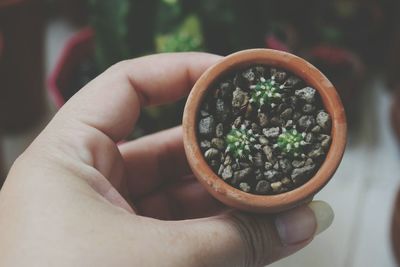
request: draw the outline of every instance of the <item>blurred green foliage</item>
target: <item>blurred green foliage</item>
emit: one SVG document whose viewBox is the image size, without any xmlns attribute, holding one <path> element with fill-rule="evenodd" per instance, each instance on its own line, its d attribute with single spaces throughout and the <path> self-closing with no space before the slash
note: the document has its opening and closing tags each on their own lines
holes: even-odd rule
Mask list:
<svg viewBox="0 0 400 267">
<path fill-rule="evenodd" d="M 118 61 L 158 52 L 203 51 L 224 55 L 243 49 L 263 47 L 285 50 L 307 58 L 319 67 L 319 62 L 326 67 L 323 72 L 339 86 L 339 92 L 346 98 L 346 94 L 358 86 L 363 64 L 375 69 L 379 67 L 385 68 L 386 60 L 393 58 L 390 51 L 396 51 L 396 46 L 400 47 L 400 41 L 396 43 L 389 40 L 400 39 L 400 19 L 398 15 L 400 8 L 400 0 L 330 0 L 326 1 L 314 0 L 301 1 L 285 0 L 201 0 L 85 0 L 89 7 L 89 21 L 95 32 L 95 59 L 97 71 L 101 72 Z M 146 109 L 140 120 L 144 133 L 153 132 L 180 123 L 184 100 L 176 105 Z M 326 53 L 313 60 L 307 57 L 320 50 L 321 46 Z M 349 76 L 337 74 L 337 69 L 343 69 L 344 65 Z M 339 60 L 333 60 L 338 54 L 347 55 Z M 400 71 L 392 71 L 395 77 Z M 391 69 L 399 69 L 396 64 Z M 354 97 L 348 97 L 352 102 Z M 360 59 L 357 64 L 355 58 Z"/>
</svg>

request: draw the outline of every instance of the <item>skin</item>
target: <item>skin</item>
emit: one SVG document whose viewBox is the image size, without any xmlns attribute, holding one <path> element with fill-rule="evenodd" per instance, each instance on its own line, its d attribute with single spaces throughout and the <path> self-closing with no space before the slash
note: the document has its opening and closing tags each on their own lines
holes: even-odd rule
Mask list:
<svg viewBox="0 0 400 267">
<path fill-rule="evenodd" d="M 316 232 L 317 224 L 312 210 L 307 205 L 290 212 L 272 216 L 247 214 L 229 210 L 211 197 L 195 180 L 187 164 L 182 143 L 182 132 L 180 127 L 168 130 L 117 146 L 133 129 L 142 107 L 173 102 L 188 94 L 192 86 L 205 69 L 219 60 L 219 56 L 197 53 L 181 53 L 150 56 L 118 63 L 87 85 L 68 101 L 43 131 L 15 162 L 0 194 L 0 266 L 213 266 L 262 266 L 293 253 L 310 242 Z M 300 222 L 295 225 L 286 223 L 296 221 Z"/>
</svg>

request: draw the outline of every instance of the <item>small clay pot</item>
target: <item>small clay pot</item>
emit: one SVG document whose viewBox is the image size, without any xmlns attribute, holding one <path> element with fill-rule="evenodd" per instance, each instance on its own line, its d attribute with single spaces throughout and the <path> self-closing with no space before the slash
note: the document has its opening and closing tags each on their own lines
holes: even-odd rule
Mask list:
<svg viewBox="0 0 400 267">
<path fill-rule="evenodd" d="M 194 86 L 188 98 L 183 115 L 183 137 L 186 156 L 193 172 L 201 184 L 216 198 L 228 206 L 242 210 L 259 213 L 273 213 L 289 209 L 311 201 L 314 195 L 326 185 L 335 172 L 341 161 L 345 149 L 347 132 L 347 127 L 344 109 L 337 92 L 329 80 L 317 69 L 306 61 L 289 53 L 266 49 L 253 49 L 239 52 L 226 57 L 210 68 L 202 75 Z M 198 144 L 197 131 L 198 115 L 201 104 L 208 90 L 212 88 L 213 84 L 226 74 L 256 64 L 269 65 L 289 71 L 301 78 L 308 85 L 316 89 L 319 93 L 326 110 L 330 114 L 332 121 L 332 128 L 331 132 L 332 142 L 324 162 L 314 176 L 303 185 L 291 191 L 275 195 L 256 195 L 244 192 L 229 185 L 216 175 L 205 160 Z"/>
</svg>

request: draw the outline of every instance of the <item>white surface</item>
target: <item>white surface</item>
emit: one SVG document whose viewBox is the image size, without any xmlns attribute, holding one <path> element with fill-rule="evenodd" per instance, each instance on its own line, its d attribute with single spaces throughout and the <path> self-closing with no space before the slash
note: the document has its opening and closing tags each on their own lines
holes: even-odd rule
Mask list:
<svg viewBox="0 0 400 267">
<path fill-rule="evenodd" d="M 397 143 L 392 134 L 389 122 L 390 93 L 384 89 L 382 84 L 374 83 L 369 89 L 365 89 L 364 112 L 356 133 L 351 136 L 343 161 L 332 181 L 317 195 L 316 199 L 325 200 L 331 204 L 336 214 L 334 222 L 330 228 L 315 239 L 309 246 L 300 252 L 270 266 L 277 267 L 285 266 L 308 267 L 316 266 L 333 267 L 347 266 L 352 267 L 396 267 L 392 254 L 390 245 L 390 222 L 395 194 L 400 183 L 400 155 Z M 46 74 L 53 68 L 65 41 L 73 34 L 75 30 L 61 21 L 54 21 L 48 27 L 46 67 Z M 4 141 L 5 156 L 8 167 L 31 141 L 41 128 L 41 126 L 31 131 L 17 136 L 7 136 Z M 374 127 L 373 122 L 378 123 L 379 127 Z M 54 109 L 50 109 L 50 117 Z"/>
</svg>

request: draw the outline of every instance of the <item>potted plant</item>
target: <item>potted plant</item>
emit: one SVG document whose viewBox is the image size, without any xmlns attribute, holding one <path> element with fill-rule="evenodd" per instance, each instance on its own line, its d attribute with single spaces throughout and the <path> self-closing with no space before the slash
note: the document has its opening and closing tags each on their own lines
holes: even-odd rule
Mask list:
<svg viewBox="0 0 400 267">
<path fill-rule="evenodd" d="M 274 50 L 262 49 L 240 51 L 229 56 L 207 70 L 196 83 L 188 98 L 185 108 L 183 122 L 185 151 L 191 168 L 198 179 L 212 195 L 227 205 L 240 209 L 255 212 L 267 213 L 285 210 L 309 201 L 331 178 L 340 162 L 345 148 L 347 130 L 344 110 L 336 90 L 326 77 L 308 62 L 291 54 Z"/>
<path fill-rule="evenodd" d="M 0 64 L 1 97 L 0 98 L 0 124 L 3 131 L 15 131 L 22 130 L 38 121 L 43 113 L 45 108 L 43 84 L 44 68 L 43 62 L 44 18 L 44 13 L 43 2 L 40 0 L 10 0 L 0 2 L 0 20 L 2 40 L 2 52 Z"/>
</svg>

